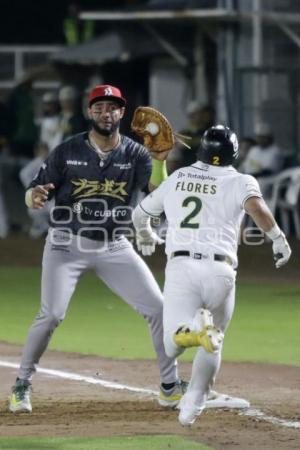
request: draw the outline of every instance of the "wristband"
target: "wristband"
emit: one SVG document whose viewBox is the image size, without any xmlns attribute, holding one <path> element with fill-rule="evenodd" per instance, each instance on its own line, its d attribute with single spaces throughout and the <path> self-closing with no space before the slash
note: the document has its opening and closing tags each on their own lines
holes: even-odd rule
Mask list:
<svg viewBox="0 0 300 450">
<path fill-rule="evenodd" d="M 168 176 L 167 171 L 166 160 L 162 161 L 154 159 L 152 159 L 152 171 L 151 176 L 149 181 L 152 185 L 157 186 L 159 186 Z"/>
<path fill-rule="evenodd" d="M 282 233 L 280 229 L 276 223 L 270 230 L 266 232 L 266 235 L 273 241 L 279 237 Z"/>
</svg>

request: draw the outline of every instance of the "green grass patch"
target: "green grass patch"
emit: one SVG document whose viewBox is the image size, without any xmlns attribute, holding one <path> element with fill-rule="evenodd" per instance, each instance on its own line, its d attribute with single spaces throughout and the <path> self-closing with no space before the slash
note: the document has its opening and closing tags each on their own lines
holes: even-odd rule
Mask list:
<svg viewBox="0 0 300 450">
<path fill-rule="evenodd" d="M 300 312 L 300 285 L 259 285 L 247 283 L 238 283 L 236 306 L 234 315 L 226 336 L 224 348 L 224 359 L 234 361 L 273 362 L 300 366 L 300 338 L 299 334 Z M 146 323 L 140 316 L 115 295 L 93 274 L 86 274 L 80 282 L 72 300 L 65 320 L 56 331 L 50 345 L 51 349 L 98 355 L 106 357 L 132 359 L 140 358 L 145 359 L 155 357 Z M 0 267 L 0 340 L 20 344 L 24 342 L 29 327 L 39 308 L 40 286 L 40 270 L 36 268 L 10 268 Z M 184 360 L 192 360 L 193 351 L 186 351 L 182 358 Z"/>
<path fill-rule="evenodd" d="M 17 438 L 0 439 L 0 446 L 1 450 L 142 450 L 213 450 L 212 448 L 205 445 L 190 441 L 178 436 L 138 436 L 134 437 L 126 437 L 100 438 L 91 438 L 87 439 L 77 438 L 36 438 L 32 439 L 28 438 L 16 439 Z"/>
<path fill-rule="evenodd" d="M 300 320 L 300 285 L 282 285 L 284 286 L 265 284 L 261 285 L 250 283 L 238 283 L 237 290 L 236 308 L 230 325 L 227 332 L 224 347 L 224 359 L 234 361 L 253 361 L 288 364 L 300 366 L 300 336 L 298 331 Z"/>
</svg>

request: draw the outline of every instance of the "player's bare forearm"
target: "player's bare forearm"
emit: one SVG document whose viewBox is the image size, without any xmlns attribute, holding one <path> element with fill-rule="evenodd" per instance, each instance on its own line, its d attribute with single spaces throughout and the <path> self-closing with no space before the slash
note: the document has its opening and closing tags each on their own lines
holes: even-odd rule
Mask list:
<svg viewBox="0 0 300 450">
<path fill-rule="evenodd" d="M 245 210 L 251 217 L 256 225 L 265 232 L 268 232 L 276 223 L 273 215 L 263 199 L 256 197 L 250 197 L 245 203 Z"/>
</svg>

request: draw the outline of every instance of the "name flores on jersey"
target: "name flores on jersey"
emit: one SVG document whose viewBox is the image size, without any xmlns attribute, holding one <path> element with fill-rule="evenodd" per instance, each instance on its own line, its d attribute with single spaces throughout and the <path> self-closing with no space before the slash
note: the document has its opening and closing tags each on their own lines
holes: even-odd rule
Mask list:
<svg viewBox="0 0 300 450">
<path fill-rule="evenodd" d="M 193 192 L 203 194 L 216 194 L 217 190 L 217 186 L 214 184 L 210 184 L 204 183 L 180 181 L 176 183 L 175 191 L 182 191 Z"/>
</svg>

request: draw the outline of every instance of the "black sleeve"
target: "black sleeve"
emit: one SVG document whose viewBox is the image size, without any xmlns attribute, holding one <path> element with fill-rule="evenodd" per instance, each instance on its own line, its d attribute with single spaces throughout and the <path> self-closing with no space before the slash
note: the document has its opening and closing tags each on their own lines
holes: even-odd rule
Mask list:
<svg viewBox="0 0 300 450">
<path fill-rule="evenodd" d="M 140 147 L 137 158 L 136 167 L 135 182 L 136 187 L 140 188 L 142 190 L 146 189 L 151 175 L 152 167 L 152 159 L 148 151 L 145 147 L 141 146 Z"/>
<path fill-rule="evenodd" d="M 30 184 L 28 188 L 34 187 L 38 185 L 44 185 L 50 183 L 54 183 L 55 189 L 49 193 L 49 199 L 53 196 L 55 190 L 57 189 L 58 189 L 62 181 L 62 168 L 61 145 L 55 149 L 55 150 L 51 152 L 47 159 L 43 163 L 38 173 L 34 178 Z"/>
</svg>

